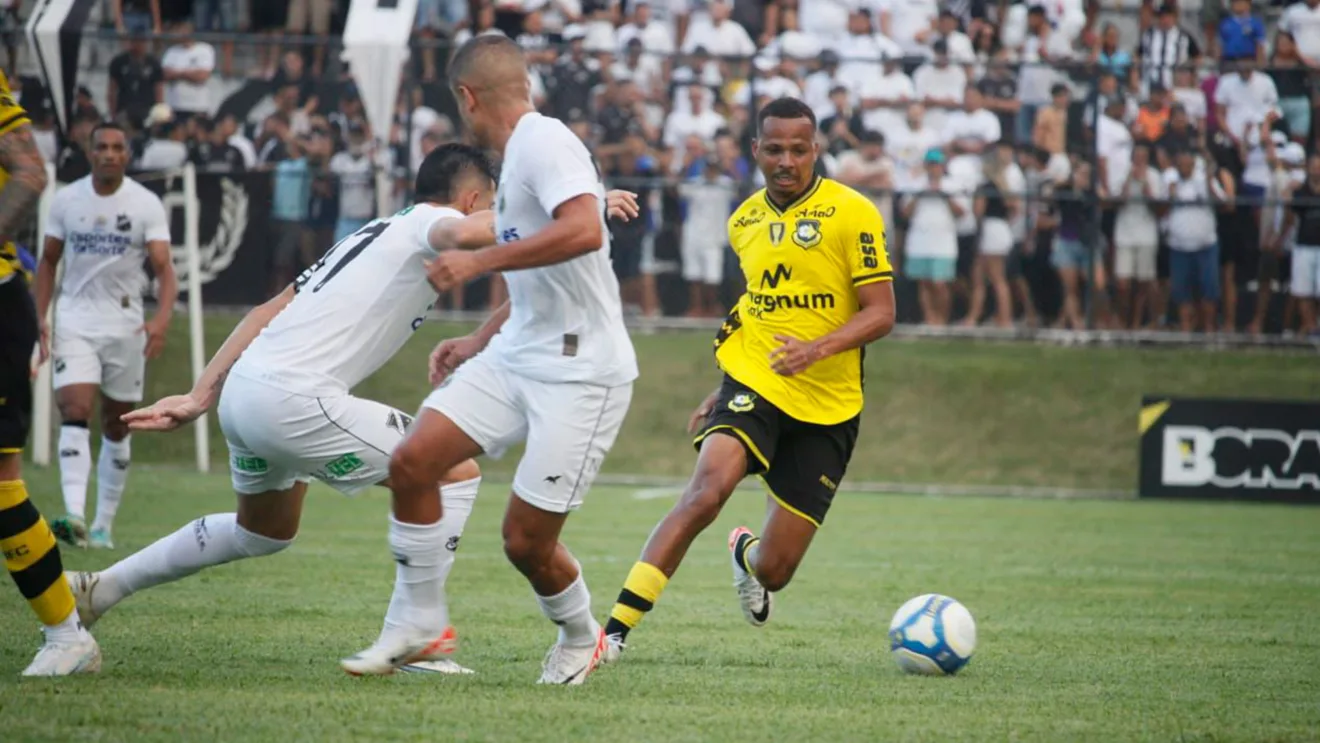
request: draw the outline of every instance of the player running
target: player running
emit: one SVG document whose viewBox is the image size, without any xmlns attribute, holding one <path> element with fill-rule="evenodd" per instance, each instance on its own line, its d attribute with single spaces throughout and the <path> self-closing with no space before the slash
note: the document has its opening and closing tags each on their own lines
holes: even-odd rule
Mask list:
<svg viewBox="0 0 1320 743">
<path fill-rule="evenodd" d="M 392 458 L 390 472 L 394 514 L 389 542 L 400 563 L 395 596 L 406 604 L 390 607 L 388 617 L 411 612 L 408 631 L 388 636 L 342 664 L 352 673 L 388 673 L 394 664 L 443 638 L 445 601 L 442 585 L 424 568 L 435 561 L 445 514 L 430 485 L 451 466 L 482 453 L 496 455 L 517 442 L 526 442 L 525 453 L 517 469 L 503 524 L 504 553 L 531 584 L 544 615 L 559 626 L 558 638 L 545 659 L 540 683 L 579 684 L 596 667 L 604 650 L 604 636 L 591 614 L 590 596 L 579 565 L 558 538 L 569 512 L 580 506 L 626 415 L 638 366 L 622 317 L 618 285 L 611 267 L 600 176 L 584 144 L 560 121 L 539 115 L 531 102 L 526 65 L 518 45 L 504 36 L 479 36 L 462 45 L 449 66 L 449 80 L 465 123 L 477 141 L 504 157 L 495 219 L 499 245 L 478 250 L 442 252 L 429 271 L 437 289 L 447 290 L 483 273 L 504 272 L 510 299 L 473 335 L 440 344 L 432 358 L 434 380 L 447 382 L 428 397 L 416 423 Z"/>
<path fill-rule="evenodd" d="M 716 337 L 716 356 L 724 381 L 696 410 L 689 425 L 699 451 L 695 471 L 678 504 L 656 527 L 628 576 L 607 624 L 610 661 L 618 656 L 629 633 L 653 607 L 696 536 L 714 521 L 738 483 L 749 474 L 761 474 L 768 492 L 766 521 L 759 539 L 744 526 L 729 535 L 735 586 L 747 621 L 761 627 L 770 617 L 773 593 L 787 586 L 825 517 L 855 447 L 862 404 L 862 347 L 890 333 L 896 311 L 882 219 L 872 201 L 835 181 L 813 175 L 819 150 L 815 143 L 816 119 L 809 106 L 793 98 L 780 98 L 761 109 L 753 152 L 768 186 L 745 201 L 728 221 L 729 238 L 746 278 L 746 291 Z"/>
<path fill-rule="evenodd" d="M 99 671 L 101 663 L 99 646 L 81 624 L 53 534 L 29 498 L 21 475 L 21 457 L 31 420 L 31 363 L 39 335 L 37 315 L 20 262 L 17 247 L 11 238 L 31 215 L 47 183 L 46 166 L 34 142 L 27 113 L 14 100 L 4 74 L 0 71 L 0 546 L 7 570 L 43 624 L 45 643 L 23 676 L 58 676 Z"/>
<path fill-rule="evenodd" d="M 126 485 L 130 456 L 130 431 L 120 418 L 142 400 L 146 359 L 160 355 L 179 289 L 172 261 L 169 220 L 162 199 L 124 174 L 131 155 L 125 131 L 115 123 L 98 124 L 90 135 L 92 173 L 60 190 L 52 202 L 35 287 L 38 317 L 47 318 L 61 259 L 66 264 L 59 285 L 53 351 L 53 380 L 62 422 L 59 439 L 60 469 L 66 516 L 51 523 L 53 532 L 63 541 L 77 547 L 112 548 L 112 524 Z M 91 464 L 89 420 L 99 386 L 102 440 L 97 466 L 97 514 L 89 535 L 84 515 Z M 159 283 L 158 308 L 153 318 L 145 323 L 141 297 L 148 280 L 143 268 L 144 250 Z M 45 358 L 50 332 L 42 322 L 42 353 Z"/>
<path fill-rule="evenodd" d="M 386 405 L 352 396 L 351 390 L 392 358 L 422 322 L 438 296 L 427 280 L 426 263 L 442 250 L 493 243 L 494 167 L 478 149 L 453 143 L 439 148 L 424 160 L 416 182 L 416 204 L 388 218 L 375 220 L 336 245 L 280 295 L 249 313 L 217 352 L 189 394 L 167 398 L 123 417 L 132 430 L 169 431 L 196 419 L 218 399 L 220 423 L 228 444 L 233 485 L 238 497 L 238 512 L 205 516 L 99 573 L 73 573 L 74 587 L 86 622 L 93 623 L 128 595 L 229 561 L 273 554 L 289 547 L 297 533 L 308 481 L 313 477 L 348 495 L 390 480 L 389 459 L 413 418 Z M 476 462 L 460 460 L 436 474 L 429 487 L 445 504 L 445 520 L 436 528 L 433 560 L 398 566 L 399 572 L 423 570 L 428 578 L 444 584 L 481 480 Z M 397 665 L 441 660 L 454 649 L 454 633 L 446 622 L 441 642 L 398 659 Z M 397 631 L 397 624 L 415 621 L 407 609 L 387 617 L 383 635 Z M 451 673 L 465 670 L 452 663 Z"/>
</svg>

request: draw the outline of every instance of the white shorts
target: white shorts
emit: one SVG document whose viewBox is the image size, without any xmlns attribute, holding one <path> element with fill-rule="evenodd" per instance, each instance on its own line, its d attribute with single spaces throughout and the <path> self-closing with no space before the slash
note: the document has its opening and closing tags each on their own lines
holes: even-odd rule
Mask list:
<svg viewBox="0 0 1320 743">
<path fill-rule="evenodd" d="M 121 336 L 86 337 L 77 333 L 75 329 L 61 327 L 57 321 L 52 346 L 53 385 L 55 389 L 78 384 L 97 384 L 106 397 L 117 401 L 134 403 L 142 401 L 146 359 L 144 353 L 147 337 L 144 331 Z"/>
<path fill-rule="evenodd" d="M 1292 269 L 1291 291 L 1292 295 L 1299 298 L 1315 298 L 1320 295 L 1320 246 L 1313 246 L 1295 245 L 1292 252 Z"/>
<path fill-rule="evenodd" d="M 1114 254 L 1114 276 L 1119 279 L 1135 279 L 1139 281 L 1154 281 L 1157 277 L 1158 242 L 1136 242 L 1116 239 Z"/>
<path fill-rule="evenodd" d="M 241 495 L 288 489 L 296 483 L 316 478 L 349 496 L 388 478 L 391 453 L 403 438 L 413 417 L 385 405 L 346 394 L 333 397 L 312 397 L 293 394 L 250 379 L 231 375 L 226 381 L 218 407 L 220 425 L 228 444 L 233 488 Z"/>
<path fill-rule="evenodd" d="M 1006 220 L 991 217 L 984 220 L 980 237 L 980 253 L 989 256 L 1005 256 L 1012 252 L 1014 244 L 1013 232 L 1009 224 Z"/>
<path fill-rule="evenodd" d="M 446 416 L 488 455 L 497 458 L 512 445 L 525 441 L 526 449 L 515 473 L 513 490 L 521 499 L 541 510 L 562 514 L 579 507 L 623 424 L 632 396 L 632 383 L 614 387 L 580 383 L 552 383 L 535 380 L 509 371 L 484 351 L 460 367 L 445 385 L 431 392 L 422 405 Z"/>
<path fill-rule="evenodd" d="M 710 236 L 696 236 L 689 230 L 682 235 L 681 258 L 682 262 L 682 275 L 685 281 L 714 285 L 722 284 L 724 264 L 724 243 L 722 234 L 712 240 Z"/>
</svg>

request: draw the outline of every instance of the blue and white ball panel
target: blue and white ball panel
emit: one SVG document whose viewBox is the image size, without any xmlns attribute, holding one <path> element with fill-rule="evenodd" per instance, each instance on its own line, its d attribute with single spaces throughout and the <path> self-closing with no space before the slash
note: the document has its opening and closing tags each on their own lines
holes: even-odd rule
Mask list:
<svg viewBox="0 0 1320 743">
<path fill-rule="evenodd" d="M 956 673 L 970 658 L 974 651 L 976 642 L 975 623 L 967 609 L 952 598 L 936 594 L 926 594 L 912 599 L 904 604 L 895 614 L 890 626 L 891 652 L 901 669 L 909 673 L 925 675 L 943 675 Z"/>
</svg>

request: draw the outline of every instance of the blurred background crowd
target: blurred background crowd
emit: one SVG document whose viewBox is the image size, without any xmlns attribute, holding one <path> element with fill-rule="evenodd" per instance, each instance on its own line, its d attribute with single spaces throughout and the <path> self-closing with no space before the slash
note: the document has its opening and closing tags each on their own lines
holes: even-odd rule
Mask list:
<svg viewBox="0 0 1320 743">
<path fill-rule="evenodd" d="M 612 227 L 614 259 L 629 313 L 719 318 L 745 286 L 724 237 L 724 222 L 739 202 L 762 185 L 750 152 L 755 107 L 782 95 L 803 98 L 817 114 L 821 173 L 871 195 L 886 217 L 889 250 L 900 275 L 901 319 L 911 323 L 1314 335 L 1320 277 L 1320 157 L 1314 161 L 1320 65 L 1320 2 L 1045 0 L 421 0 L 395 121 L 388 132 L 372 132 L 338 51 L 348 0 L 107 0 L 93 17 L 69 139 L 62 144 L 20 32 L 27 0 L 0 0 L 8 69 L 19 99 L 34 115 L 40 142 L 64 183 L 87 174 L 86 134 L 101 119 L 116 119 L 134 133 L 136 169 L 159 172 L 193 161 L 204 173 L 268 172 L 273 180 L 269 286 L 272 293 L 339 239 L 378 215 L 377 172 L 389 173 L 387 202 L 406 202 L 412 173 L 427 151 L 462 134 L 443 72 L 452 49 L 474 34 L 506 34 L 523 46 L 534 65 L 531 84 L 541 111 L 565 120 L 591 148 L 609 184 L 641 194 L 642 218 Z M 483 280 L 445 300 L 452 308 L 481 309 L 503 297 L 497 280 Z"/>
</svg>

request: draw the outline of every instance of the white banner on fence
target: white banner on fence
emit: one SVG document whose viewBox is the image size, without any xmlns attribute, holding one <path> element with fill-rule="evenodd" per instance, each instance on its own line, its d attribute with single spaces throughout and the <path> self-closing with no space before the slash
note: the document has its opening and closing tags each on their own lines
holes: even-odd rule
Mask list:
<svg viewBox="0 0 1320 743">
<path fill-rule="evenodd" d="M 78 60 L 83 31 L 91 11 L 99 0 L 39 0 L 30 14 L 26 29 L 28 41 L 40 68 L 41 76 L 53 102 L 57 126 L 61 133 L 68 131 L 68 116 L 77 85 Z"/>
<path fill-rule="evenodd" d="M 379 145 L 386 146 L 399 93 L 402 66 L 409 58 L 408 44 L 413 28 L 418 0 L 352 0 L 343 40 L 345 49 L 341 57 L 349 64 L 360 95 L 368 121 Z"/>
</svg>

